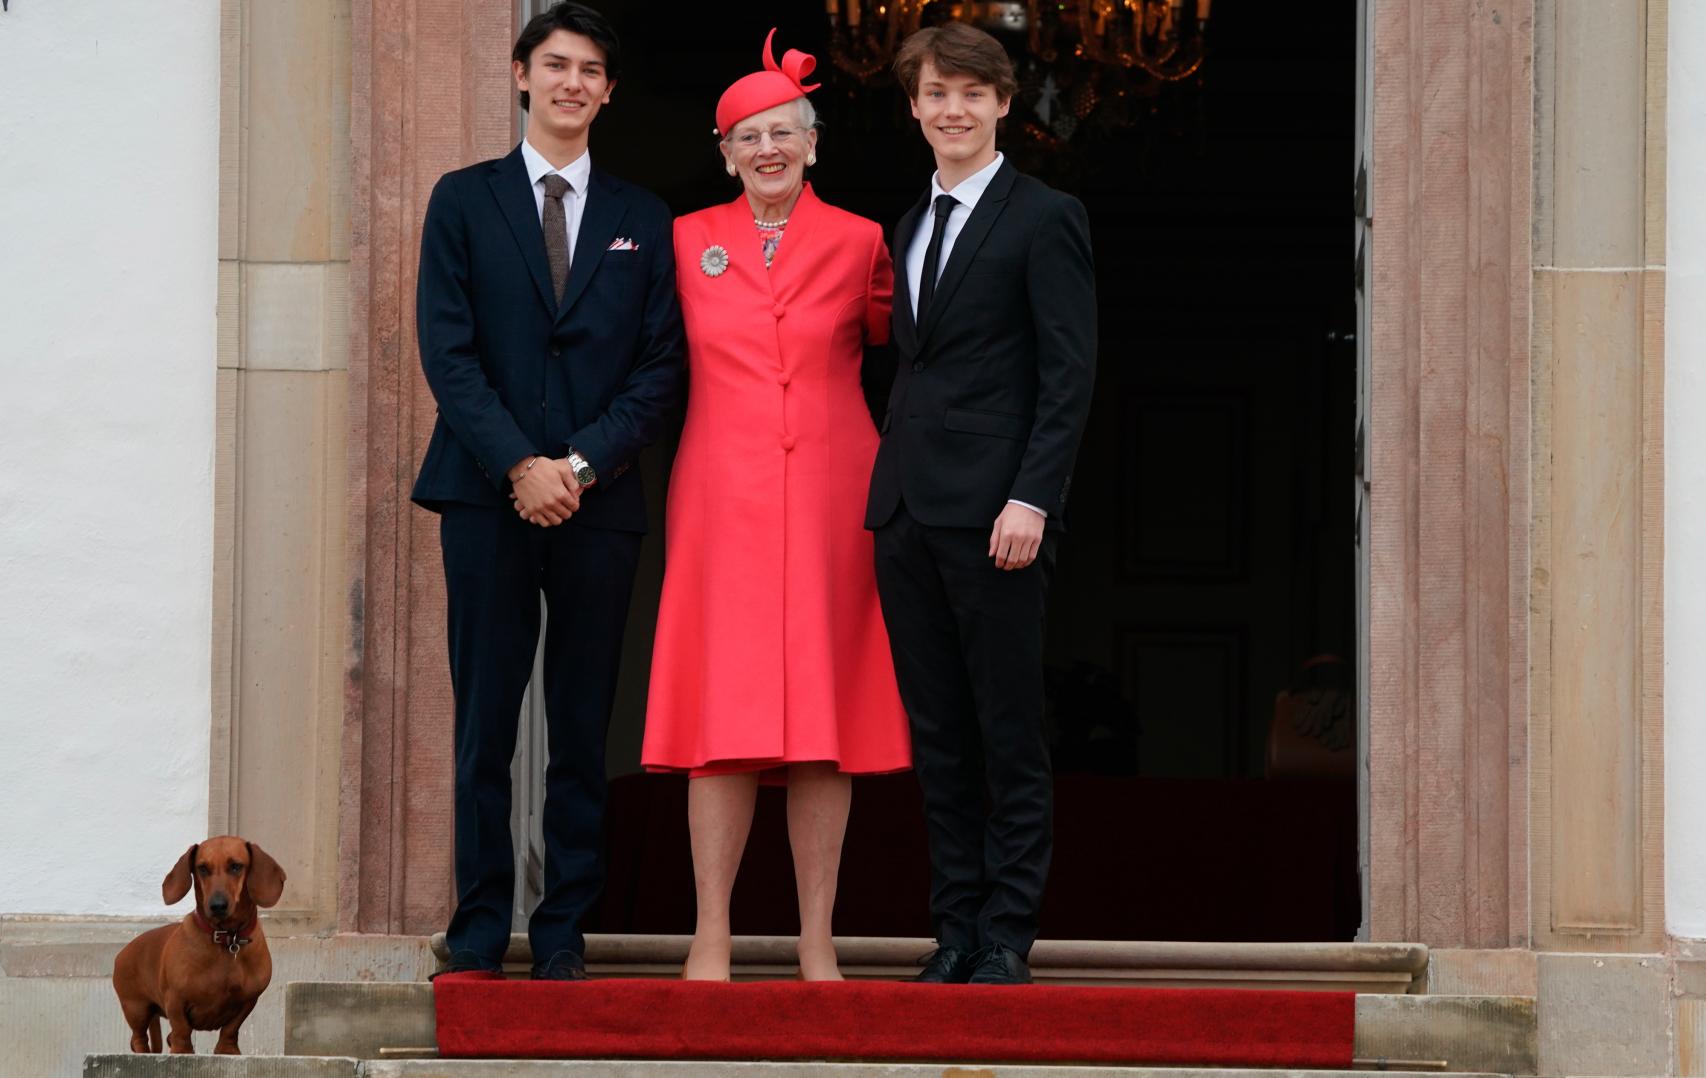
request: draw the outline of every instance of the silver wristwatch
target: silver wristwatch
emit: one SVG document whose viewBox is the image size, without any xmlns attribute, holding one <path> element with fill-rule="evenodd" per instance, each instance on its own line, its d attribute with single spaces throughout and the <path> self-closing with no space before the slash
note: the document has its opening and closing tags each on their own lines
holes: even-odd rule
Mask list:
<svg viewBox="0 0 1706 1078">
<path fill-rule="evenodd" d="M 588 461 L 574 448 L 570 446 L 566 458 L 577 481 L 582 487 L 593 487 L 597 481 L 597 473 Z"/>
</svg>

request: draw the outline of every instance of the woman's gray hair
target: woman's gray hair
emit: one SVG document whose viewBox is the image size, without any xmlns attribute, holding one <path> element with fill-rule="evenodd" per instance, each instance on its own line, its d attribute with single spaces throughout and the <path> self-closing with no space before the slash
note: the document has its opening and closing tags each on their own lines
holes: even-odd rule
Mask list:
<svg viewBox="0 0 1706 1078">
<path fill-rule="evenodd" d="M 807 97 L 802 96 L 794 99 L 798 106 L 799 121 L 803 130 L 822 129 L 814 106 Z M 720 142 L 727 143 L 733 135 L 731 131 L 717 132 Z"/>
</svg>

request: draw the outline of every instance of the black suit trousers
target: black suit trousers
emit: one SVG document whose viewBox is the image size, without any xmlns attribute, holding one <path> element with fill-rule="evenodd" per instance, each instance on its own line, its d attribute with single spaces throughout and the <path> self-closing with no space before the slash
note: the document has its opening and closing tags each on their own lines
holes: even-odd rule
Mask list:
<svg viewBox="0 0 1706 1078">
<path fill-rule="evenodd" d="M 990 529 L 931 527 L 919 524 L 903 504 L 875 534 L 876 576 L 902 698 L 910 719 L 915 771 L 922 788 L 932 869 L 930 907 L 937 940 L 941 945 L 971 950 L 997 942 L 1027 956 L 1037 934 L 1038 916 L 1052 850 L 1052 777 L 1043 720 L 1044 689 L 1042 667 L 1044 608 L 1058 537 L 1046 532 L 1036 562 L 1022 570 L 997 569 L 988 553 Z"/>
<path fill-rule="evenodd" d="M 469 953 L 496 970 L 508 943 L 515 888 L 515 858 L 510 829 L 511 773 L 523 700 L 538 644 L 542 592 L 547 613 L 543 661 L 548 750 L 543 811 L 544 895 L 529 919 L 529 935 L 536 964 L 562 951 L 585 954 L 581 923 L 604 885 L 603 816 L 606 792 L 605 744 L 632 586 L 642 537 L 636 533 L 580 527 L 572 522 L 547 528 L 522 522 L 512 509 L 454 503 L 443 506 L 440 528 L 445 571 L 451 677 L 455 701 L 454 748 L 454 817 L 457 905 L 446 934 L 449 951 Z"/>
</svg>

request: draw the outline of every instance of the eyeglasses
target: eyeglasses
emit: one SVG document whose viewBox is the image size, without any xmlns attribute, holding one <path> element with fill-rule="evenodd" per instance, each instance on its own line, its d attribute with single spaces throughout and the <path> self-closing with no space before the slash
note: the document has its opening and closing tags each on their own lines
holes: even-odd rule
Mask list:
<svg viewBox="0 0 1706 1078">
<path fill-rule="evenodd" d="M 800 133 L 796 128 L 776 127 L 763 132 L 749 130 L 738 132 L 732 136 L 732 141 L 743 149 L 753 149 L 760 146 L 764 135 L 768 134 L 772 144 L 778 147 L 787 147 Z"/>
</svg>

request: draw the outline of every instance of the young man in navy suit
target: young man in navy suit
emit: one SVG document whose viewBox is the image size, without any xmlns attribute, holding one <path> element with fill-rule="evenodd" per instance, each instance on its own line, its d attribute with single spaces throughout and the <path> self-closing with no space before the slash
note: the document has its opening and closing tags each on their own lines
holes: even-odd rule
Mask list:
<svg viewBox="0 0 1706 1078">
<path fill-rule="evenodd" d="M 605 742 L 631 588 L 647 517 L 637 455 L 663 431 L 683 393 L 683 336 L 674 283 L 670 212 L 661 200 L 594 167 L 587 150 L 590 127 L 616 86 L 621 51 L 614 30 L 600 14 L 577 3 L 560 3 L 528 23 L 515 45 L 512 66 L 527 124 L 525 140 L 509 156 L 447 173 L 432 191 L 423 230 L 416 312 L 422 366 L 440 411 L 412 498 L 441 516 L 451 674 L 455 700 L 455 870 L 458 901 L 447 932 L 451 971 L 498 971 L 508 942 L 514 893 L 510 774 L 522 702 L 539 640 L 541 593 L 548 613 L 543 654 L 549 750 L 544 803 L 544 893 L 529 922 L 534 979 L 584 980 L 582 920 L 603 886 L 602 816 L 605 798 Z"/>
<path fill-rule="evenodd" d="M 938 946 L 918 979 L 933 982 L 1022 983 L 1031 980 L 1027 962 L 1052 852 L 1052 781 L 1043 724 L 1043 614 L 1073 466 L 1089 411 L 1096 355 L 1097 301 L 1087 217 L 1079 201 L 1017 171 L 996 149 L 996 130 L 1017 87 L 1007 52 L 994 38 L 964 23 L 919 30 L 902 45 L 894 67 L 938 166 L 928 192 L 897 226 L 893 250 L 897 265 L 893 339 L 900 359 L 870 490 L 865 526 L 874 529 L 878 585 L 923 794 L 932 870 L 931 910 Z"/>
</svg>

